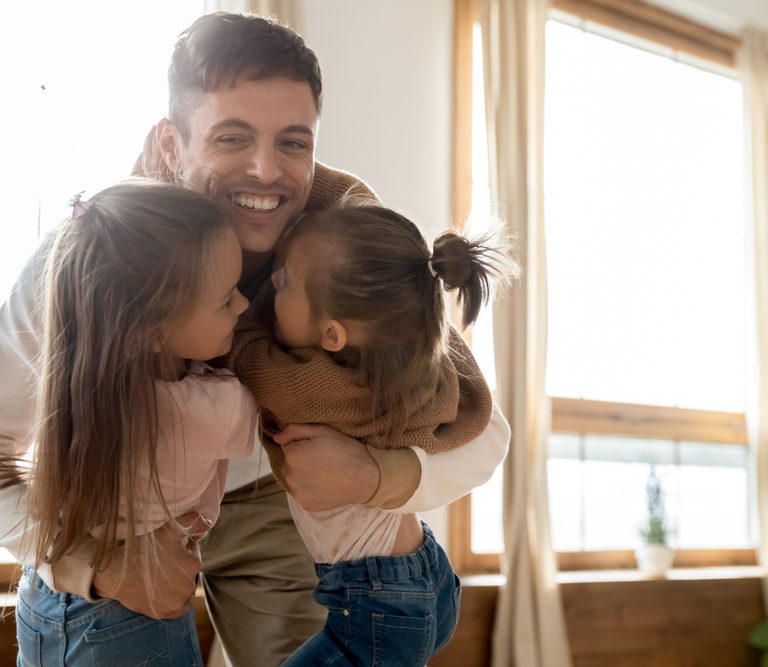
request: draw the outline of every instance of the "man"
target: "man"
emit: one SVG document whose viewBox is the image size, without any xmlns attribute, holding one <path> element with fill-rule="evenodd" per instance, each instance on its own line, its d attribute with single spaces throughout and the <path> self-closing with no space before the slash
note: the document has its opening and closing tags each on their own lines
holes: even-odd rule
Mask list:
<svg viewBox="0 0 768 667">
<path fill-rule="evenodd" d="M 374 196 L 359 179 L 315 163 L 314 152 L 321 102 L 321 76 L 316 56 L 293 31 L 259 17 L 217 13 L 199 18 L 178 40 L 169 69 L 169 118 L 161 120 L 141 162 L 142 174 L 177 181 L 189 188 L 227 194 L 233 203 L 233 225 L 244 252 L 240 289 L 251 301 L 250 313 L 256 317 L 270 310 L 271 255 L 280 232 L 306 208 L 327 206 L 349 190 Z M 229 662 L 234 665 L 276 665 L 322 625 L 323 613 L 310 597 L 315 578 L 311 560 L 293 526 L 285 498 L 257 448 L 252 458 L 231 463 L 220 518 L 202 545 L 202 579 L 211 616 Z M 324 426 L 291 425 L 278 437 L 285 450 L 285 480 L 299 503 L 314 511 L 355 502 L 404 511 L 428 510 L 443 505 L 488 479 L 505 454 L 510 430 L 498 410 L 483 437 L 458 450 L 433 456 L 414 449 L 372 450 Z M 23 453 L 30 441 L 33 407 L 29 398 L 36 374 L 36 262 L 31 261 L 0 314 L 0 360 L 8 377 L 0 395 L 0 454 Z M 113 597 L 137 612 L 151 613 L 143 583 L 131 575 L 121 579 L 118 561 L 102 572 L 90 571 L 87 554 L 80 554 L 60 564 L 48 576 L 54 588 L 83 595 Z M 167 584 L 152 591 L 154 605 L 167 617 L 180 614 L 188 605 L 200 564 L 198 554 L 185 548 L 179 535 L 167 527 L 157 532 Z M 13 516 L 23 516 L 23 486 L 16 484 L 0 493 L 0 516 L 9 516 L 0 526 L 0 533 L 10 530 L 7 545 L 20 554 L 21 529 L 13 530 Z"/>
</svg>

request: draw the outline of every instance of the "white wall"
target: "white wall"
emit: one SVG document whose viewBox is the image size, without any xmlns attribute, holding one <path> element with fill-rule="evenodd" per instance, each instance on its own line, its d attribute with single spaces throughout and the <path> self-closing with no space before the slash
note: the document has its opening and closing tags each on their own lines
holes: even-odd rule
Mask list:
<svg viewBox="0 0 768 667">
<path fill-rule="evenodd" d="M 405 213 L 424 229 L 428 238 L 450 225 L 450 100 L 452 1 L 443 0 L 304 0 L 304 37 L 320 58 L 324 83 L 324 104 L 318 141 L 318 159 L 335 167 L 351 171 L 370 183 L 386 204 Z"/>
</svg>

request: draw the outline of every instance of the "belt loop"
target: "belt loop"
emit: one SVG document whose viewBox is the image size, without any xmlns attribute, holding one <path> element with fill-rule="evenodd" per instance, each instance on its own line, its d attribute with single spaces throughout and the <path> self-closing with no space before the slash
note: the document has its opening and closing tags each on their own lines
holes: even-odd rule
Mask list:
<svg viewBox="0 0 768 667">
<path fill-rule="evenodd" d="M 366 557 L 365 561 L 367 566 L 369 576 L 372 586 L 372 590 L 377 591 L 382 589 L 382 583 L 379 577 L 378 569 L 377 564 L 377 559 L 374 557 Z"/>
</svg>

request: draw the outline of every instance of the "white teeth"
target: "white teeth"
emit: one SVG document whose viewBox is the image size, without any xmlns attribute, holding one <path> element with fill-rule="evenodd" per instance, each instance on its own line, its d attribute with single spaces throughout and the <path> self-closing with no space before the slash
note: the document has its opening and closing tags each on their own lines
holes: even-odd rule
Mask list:
<svg viewBox="0 0 768 667">
<path fill-rule="evenodd" d="M 233 195 L 233 202 L 240 206 L 252 209 L 263 210 L 273 210 L 279 205 L 279 197 L 249 197 L 242 195 Z"/>
</svg>

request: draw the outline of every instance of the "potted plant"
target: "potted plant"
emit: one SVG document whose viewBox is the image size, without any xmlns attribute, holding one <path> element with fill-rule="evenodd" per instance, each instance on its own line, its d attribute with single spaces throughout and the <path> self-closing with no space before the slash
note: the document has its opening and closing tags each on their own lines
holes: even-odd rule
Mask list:
<svg viewBox="0 0 768 667">
<path fill-rule="evenodd" d="M 645 489 L 646 497 L 647 517 L 639 532 L 642 544 L 635 552 L 639 570 L 655 576 L 661 576 L 671 567 L 674 556 L 674 551 L 668 544 L 669 531 L 666 522 L 663 485 L 652 464 Z"/>
</svg>

